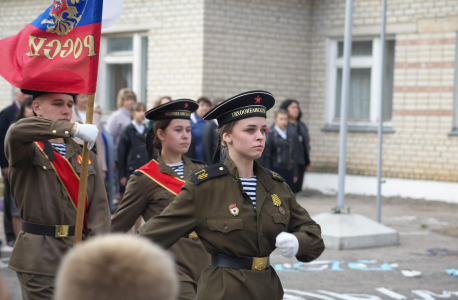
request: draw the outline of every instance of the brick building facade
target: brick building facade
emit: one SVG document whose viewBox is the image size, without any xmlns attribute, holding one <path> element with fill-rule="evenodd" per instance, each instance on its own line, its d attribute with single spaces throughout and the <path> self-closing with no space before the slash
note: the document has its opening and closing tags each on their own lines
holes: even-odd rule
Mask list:
<svg viewBox="0 0 458 300">
<path fill-rule="evenodd" d="M 340 83 L 342 71 L 342 46 L 345 18 L 345 0 L 298 0 L 292 1 L 270 0 L 124 0 L 124 13 L 115 25 L 103 31 L 97 101 L 105 111 L 114 110 L 116 91 L 121 86 L 131 86 L 149 106 L 161 95 L 195 98 L 204 95 L 211 97 L 226 97 L 250 89 L 266 89 L 274 93 L 279 101 L 289 98 L 299 99 L 312 139 L 312 171 L 316 173 L 337 173 L 339 147 Z M 347 172 L 354 175 L 375 176 L 377 167 L 377 126 L 380 89 L 378 76 L 381 66 L 386 68 L 385 100 L 384 177 L 434 181 L 458 182 L 458 123 L 457 62 L 458 2 L 454 0 L 387 0 L 387 63 L 382 66 L 379 56 L 381 5 L 380 0 L 354 0 L 352 75 L 347 160 Z M 0 0 L 0 38 L 15 34 L 49 5 L 51 0 L 22 0 L 29 4 L 18 6 L 11 0 Z M 12 89 L 0 78 L 0 105 L 4 107 L 11 101 Z"/>
</svg>

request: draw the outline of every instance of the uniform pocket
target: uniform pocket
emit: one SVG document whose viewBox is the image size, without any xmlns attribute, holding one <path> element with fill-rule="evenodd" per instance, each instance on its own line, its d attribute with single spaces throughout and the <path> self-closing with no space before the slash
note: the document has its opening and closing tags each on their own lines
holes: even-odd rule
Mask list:
<svg viewBox="0 0 458 300">
<path fill-rule="evenodd" d="M 274 213 L 272 216 L 274 223 L 281 224 L 287 224 L 287 221 L 285 216 L 279 213 Z"/>
<path fill-rule="evenodd" d="M 226 219 L 222 220 L 207 220 L 207 223 L 210 230 L 215 231 L 221 232 L 225 234 L 235 230 L 239 230 L 243 229 L 243 220 L 241 219 Z"/>
<path fill-rule="evenodd" d="M 38 156 L 34 156 L 32 164 L 46 171 L 49 170 L 54 171 L 52 166 L 48 159 Z"/>
</svg>

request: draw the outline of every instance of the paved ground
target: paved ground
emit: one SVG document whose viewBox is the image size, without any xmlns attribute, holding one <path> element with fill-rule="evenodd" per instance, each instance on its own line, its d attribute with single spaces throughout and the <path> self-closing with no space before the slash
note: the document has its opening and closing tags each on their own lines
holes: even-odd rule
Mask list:
<svg viewBox="0 0 458 300">
<path fill-rule="evenodd" d="M 400 232 L 401 242 L 399 246 L 371 249 L 338 251 L 334 250 L 326 250 L 318 260 L 310 264 L 299 263 L 294 259 L 283 258 L 279 253 L 273 252 L 271 260 L 281 279 L 285 292 L 285 299 L 321 299 L 325 300 L 340 299 L 346 300 L 367 299 L 373 300 L 384 299 L 419 299 L 423 300 L 442 299 L 458 299 L 458 277 L 447 274 L 446 270 L 452 274 L 458 270 L 458 205 L 439 202 L 429 202 L 418 200 L 390 198 L 383 199 L 382 214 L 382 223 Z M 318 193 L 308 192 L 299 196 L 299 201 L 312 215 L 329 211 L 336 203 L 336 197 L 324 196 Z M 347 196 L 346 205 L 350 206 L 352 212 L 375 219 L 375 197 Z M 7 258 L 2 258 L 0 267 L 9 287 L 14 295 L 13 300 L 21 299 L 18 285 L 14 272 L 6 268 Z M 422 274 L 418 277 L 406 277 L 401 270 L 410 270 L 410 276 L 417 271 Z M 4 257 L 8 253 L 2 253 Z"/>
</svg>

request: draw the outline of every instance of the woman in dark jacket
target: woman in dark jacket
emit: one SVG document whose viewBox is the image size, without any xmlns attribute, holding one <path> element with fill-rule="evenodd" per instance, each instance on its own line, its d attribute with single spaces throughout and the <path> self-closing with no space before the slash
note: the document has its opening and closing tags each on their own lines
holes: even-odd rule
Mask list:
<svg viewBox="0 0 458 300">
<path fill-rule="evenodd" d="M 300 120 L 302 115 L 298 101 L 293 99 L 288 99 L 281 104 L 280 109 L 284 109 L 288 111 L 289 117 L 289 123 L 287 129 L 296 132 L 298 137 L 297 144 L 297 172 L 298 178 L 292 190 L 296 193 L 301 192 L 304 177 L 304 173 L 310 169 L 310 139 L 307 127 L 305 123 Z"/>
<path fill-rule="evenodd" d="M 121 186 L 126 186 L 128 179 L 133 172 L 148 162 L 148 157 L 145 143 L 147 132 L 147 128 L 143 125 L 144 115 L 146 111 L 146 106 L 142 103 L 136 103 L 132 111 L 133 120 L 129 125 L 125 127 L 121 134 L 120 141 L 118 147 L 118 169 Z"/>
<path fill-rule="evenodd" d="M 203 158 L 205 163 L 209 165 L 213 164 L 214 156 L 217 151 L 219 139 L 218 126 L 216 119 L 215 120 L 211 120 L 206 123 L 203 130 L 202 148 Z M 225 100 L 221 98 L 213 100 L 213 107 L 215 107 Z"/>
<path fill-rule="evenodd" d="M 297 133 L 291 129 L 289 131 L 287 127 L 288 123 L 288 114 L 286 110 L 281 109 L 276 112 L 274 117 L 275 123 L 270 132 L 266 134 L 266 145 L 262 156 L 264 157 L 263 161 L 264 167 L 280 174 L 293 191 L 297 177 Z"/>
</svg>

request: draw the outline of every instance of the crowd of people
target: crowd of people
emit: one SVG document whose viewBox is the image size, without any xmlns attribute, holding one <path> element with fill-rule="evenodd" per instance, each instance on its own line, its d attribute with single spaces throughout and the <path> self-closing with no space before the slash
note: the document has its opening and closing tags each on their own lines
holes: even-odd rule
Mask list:
<svg viewBox="0 0 458 300">
<path fill-rule="evenodd" d="M 252 91 L 237 95 L 226 100 L 201 97 L 196 101 L 188 99 L 173 100 L 168 96 L 160 97 L 149 111 L 130 88 L 123 88 L 118 92 L 117 109 L 103 126 L 100 108 L 96 107 L 92 124 L 85 124 L 88 96 L 35 91 L 16 90 L 15 102 L 0 114 L 1 153 L 0 159 L 5 186 L 5 225 L 9 245 L 14 247 L 9 267 L 16 271 L 24 299 L 76 299 L 86 283 L 96 284 L 94 289 L 84 291 L 87 299 L 143 299 L 131 285 L 138 285 L 142 290 L 155 289 L 160 299 L 231 299 L 235 297 L 255 299 L 282 299 L 283 291 L 278 276 L 270 266 L 269 255 L 277 247 L 286 258 L 295 256 L 302 261 L 310 261 L 318 257 L 324 249 L 319 227 L 296 201 L 295 194 L 302 189 L 304 174 L 310 167 L 310 138 L 297 100 L 285 100 L 275 113 L 273 125 L 266 125 L 267 111 L 276 104 L 273 95 L 265 91 Z M 78 183 L 82 160 L 82 146 L 85 141 L 92 150 L 89 163 L 87 203 L 84 239 L 110 232 L 125 233 L 135 227 L 141 235 L 168 250 L 174 259 L 177 272 L 173 271 L 169 257 L 143 240 L 124 240 L 123 236 L 115 235 L 86 243 L 72 251 L 62 261 L 75 230 L 74 221 L 76 210 L 68 209 L 68 198 L 77 206 L 70 191 Z M 124 264 L 117 262 L 128 252 L 136 251 L 136 258 Z M 158 284 L 149 284 L 154 277 L 150 268 L 163 269 L 163 276 L 157 277 Z M 119 247 L 123 242 L 130 243 L 130 247 Z M 99 271 L 112 264 L 104 274 Z M 78 175 L 74 179 L 63 174 Z M 114 285 L 112 280 L 123 284 Z"/>
<path fill-rule="evenodd" d="M 132 173 L 151 159 L 147 154 L 146 143 L 147 133 L 152 127 L 154 121 L 145 122 L 144 114 L 147 109 L 144 103 L 138 102 L 135 92 L 128 88 L 124 88 L 119 91 L 117 99 L 117 110 L 109 116 L 105 129 L 101 122 L 101 112 L 100 107 L 94 115 L 93 122 L 99 129 L 99 135 L 96 142 L 95 150 L 97 154 L 97 161 L 105 179 L 110 207 L 113 213 L 123 196 L 128 179 Z M 302 190 L 304 173 L 309 170 L 310 162 L 310 140 L 307 127 L 301 119 L 302 115 L 298 100 L 285 100 L 275 114 L 273 123 L 266 130 L 267 137 L 265 150 L 258 162 L 267 168 L 273 170 L 283 176 L 293 191 L 297 193 Z M 201 97 L 197 100 L 198 108 L 191 116 L 191 144 L 186 155 L 190 158 L 196 159 L 208 165 L 213 164 L 219 141 L 217 129 L 218 125 L 216 120 L 203 121 L 203 116 L 212 108 L 224 101 L 221 97 L 212 101 L 206 97 Z M 72 122 L 84 123 L 86 118 L 87 95 L 78 95 L 73 110 Z M 31 97 L 27 97 L 28 101 L 23 107 L 18 106 L 22 93 L 18 89 L 15 104 L 18 108 L 20 117 L 27 106 L 30 111 L 25 116 L 33 116 L 31 109 Z M 5 120 L 9 115 L 10 106 L 4 114 L 0 114 L 0 133 L 4 137 L 8 128 L 12 123 Z M 160 106 L 173 100 L 170 96 L 162 96 L 154 103 L 154 107 Z M 13 215 L 17 212 L 13 201 L 9 200 Z M 75 138 L 76 143 L 83 144 L 82 140 Z M 12 244 L 12 236 L 9 229 L 10 238 L 8 242 Z"/>
<path fill-rule="evenodd" d="M 153 128 L 154 120 L 145 121 L 146 105 L 142 102 L 137 102 L 137 97 L 134 91 L 128 88 L 123 88 L 118 92 L 117 101 L 117 110 L 111 114 L 105 127 L 102 123 L 102 113 L 100 107 L 96 107 L 92 122 L 99 128 L 99 133 L 94 149 L 97 155 L 97 161 L 105 181 L 110 210 L 113 214 L 123 197 L 128 179 L 133 172 L 148 162 L 153 156 L 148 156 L 146 142 L 148 131 Z M 299 102 L 293 99 L 289 99 L 284 101 L 274 115 L 274 122 L 266 128 L 266 145 L 262 156 L 257 161 L 263 166 L 276 172 L 282 176 L 296 194 L 302 190 L 304 175 L 310 169 L 310 139 L 307 127 L 303 120 Z M 17 208 L 9 188 L 8 179 L 8 164 L 4 151 L 4 141 L 8 128 L 19 119 L 33 116 L 32 105 L 32 96 L 22 93 L 20 89 L 16 89 L 14 103 L 0 112 L 0 164 L 5 185 L 4 192 L 4 227 L 8 246 L 13 246 L 21 227 L 21 222 Z M 197 101 L 198 109 L 191 114 L 191 137 L 190 146 L 186 154 L 189 158 L 196 159 L 207 165 L 217 163 L 214 159 L 219 146 L 218 124 L 216 119 L 205 121 L 202 117 L 211 109 L 225 100 L 221 98 L 217 98 L 212 101 L 206 97 L 200 97 Z M 85 123 L 88 95 L 76 95 L 71 122 Z M 157 107 L 173 100 L 170 96 L 162 96 L 156 101 L 153 107 Z M 84 144 L 81 139 L 73 138 L 79 144 Z"/>
</svg>

